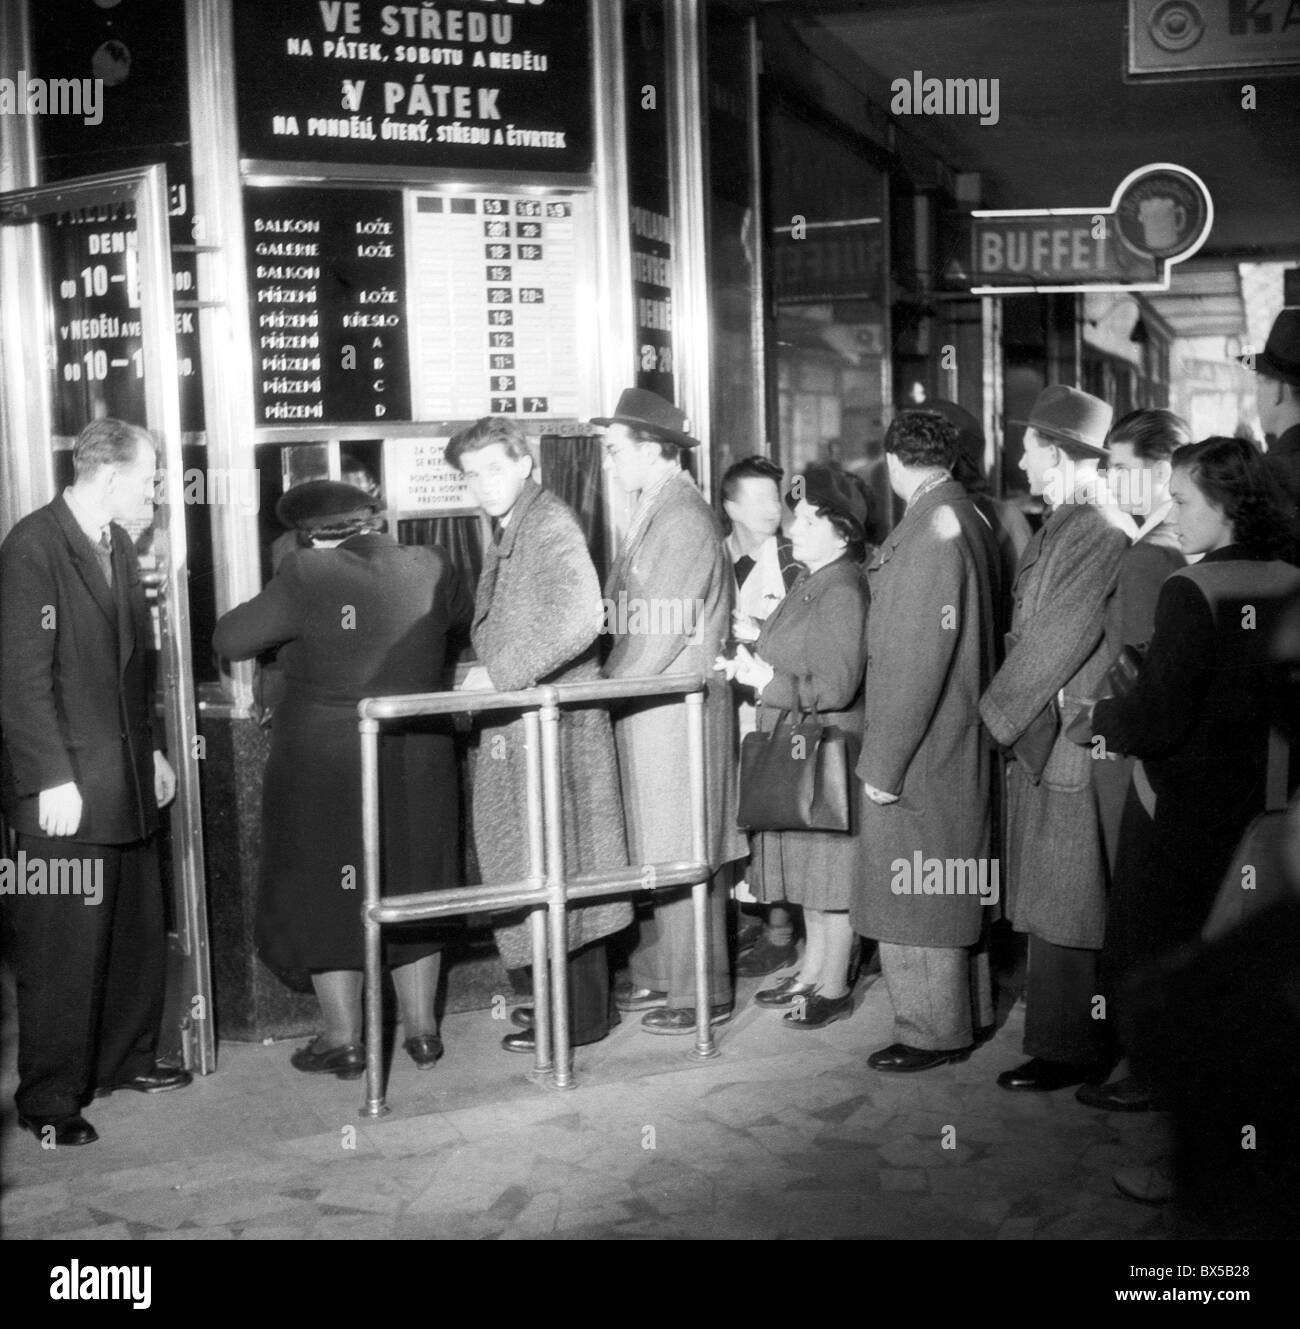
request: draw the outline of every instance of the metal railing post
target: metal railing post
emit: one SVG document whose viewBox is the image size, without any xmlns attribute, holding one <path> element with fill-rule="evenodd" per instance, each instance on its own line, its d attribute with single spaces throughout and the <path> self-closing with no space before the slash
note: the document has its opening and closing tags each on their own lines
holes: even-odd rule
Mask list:
<svg viewBox="0 0 1300 1329">
<path fill-rule="evenodd" d="M 542 688 L 545 700 L 540 711 L 542 749 L 544 816 L 546 843 L 546 882 L 547 886 L 554 1044 L 555 1048 L 553 1076 L 556 1089 L 574 1088 L 570 1036 L 567 954 L 568 950 L 564 844 L 559 741 L 559 710 L 555 688 Z"/>
<path fill-rule="evenodd" d="M 712 1032 L 710 978 L 711 949 L 709 896 L 710 880 L 708 876 L 692 886 L 694 931 L 696 995 L 696 1036 L 693 1054 L 701 1060 L 718 1056 Z M 685 695 L 687 731 L 692 843 L 692 855 L 696 862 L 708 863 L 706 824 L 706 798 L 704 764 L 704 691 L 696 691 Z"/>
<path fill-rule="evenodd" d="M 528 838 L 528 871 L 530 878 L 541 882 L 546 880 L 546 855 L 541 727 L 538 712 L 532 709 L 524 713 L 527 830 Z M 553 1070 L 550 972 L 545 907 L 534 906 L 529 914 L 533 956 L 533 997 L 535 1052 L 533 1073 L 539 1079 Z"/>
<path fill-rule="evenodd" d="M 572 903 L 629 894 L 645 889 L 647 868 L 660 889 L 692 885 L 696 951 L 697 1038 L 693 1056 L 717 1056 L 709 1020 L 709 864 L 706 856 L 703 681 L 697 674 L 546 686 L 510 692 L 473 693 L 447 692 L 364 698 L 358 705 L 361 750 L 365 968 L 366 1096 L 361 1115 L 374 1118 L 389 1112 L 383 1093 L 382 926 L 527 907 L 530 911 L 534 980 L 535 1062 L 529 1078 L 547 1075 L 557 1089 L 574 1087 L 569 1020 L 567 907 Z M 378 742 L 385 722 L 421 716 L 504 711 L 522 712 L 525 737 L 528 879 L 500 884 L 438 889 L 406 896 L 383 897 Z M 562 706 L 600 704 L 615 698 L 679 695 L 686 703 L 693 858 L 568 875 L 565 859 L 560 728 Z"/>
<path fill-rule="evenodd" d="M 380 902 L 379 729 L 379 721 L 372 719 L 360 719 L 363 851 L 364 994 L 366 1042 L 366 1098 L 361 1110 L 363 1116 L 377 1118 L 389 1112 L 383 1093 L 382 946 L 382 926 L 374 912 Z"/>
</svg>

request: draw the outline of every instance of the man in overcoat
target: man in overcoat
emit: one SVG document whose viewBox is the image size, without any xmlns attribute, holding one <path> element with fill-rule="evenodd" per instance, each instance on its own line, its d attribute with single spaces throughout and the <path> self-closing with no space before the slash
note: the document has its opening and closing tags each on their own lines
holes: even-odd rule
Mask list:
<svg viewBox="0 0 1300 1329">
<path fill-rule="evenodd" d="M 190 1073 L 157 1063 L 155 1054 L 166 979 L 165 915 L 155 841 L 159 810 L 175 796 L 175 777 L 154 733 L 150 617 L 132 539 L 117 522 L 136 517 L 150 500 L 156 465 L 154 442 L 144 429 L 113 419 L 100 419 L 84 428 L 73 447 L 74 483 L 53 501 L 16 524 L 0 549 L 0 728 L 3 738 L 0 797 L 29 884 L 67 883 L 66 864 L 80 866 L 83 893 L 19 892 L 3 898 L 14 941 L 19 1030 L 18 1120 L 48 1145 L 84 1145 L 99 1137 L 80 1112 L 90 1099 L 124 1088 L 151 1094 L 188 1085 Z"/>
<path fill-rule="evenodd" d="M 1005 889 L 1008 916 L 1016 930 L 1030 934 L 1024 1048 L 1030 1061 L 998 1077 L 999 1086 L 1011 1090 L 1048 1091 L 1079 1084 L 1106 1070 L 1109 1042 L 1097 971 L 1106 911 L 1106 862 L 1088 750 L 1071 741 L 1064 728 L 1095 695 L 1109 664 L 1103 630 L 1107 603 L 1115 588 L 1127 537 L 1102 503 L 1098 469 L 1113 411 L 1104 401 L 1058 384 L 1043 390 L 1031 411 L 1021 463 L 1033 493 L 1044 496 L 1051 510 L 1022 555 L 1013 595 L 1013 617 L 1006 658 L 980 703 L 980 713 L 992 736 L 1016 755 L 1008 774 Z"/>
<path fill-rule="evenodd" d="M 711 1020 L 719 1024 L 732 1016 L 732 991 L 726 935 L 726 889 L 719 870 L 745 853 L 744 839 L 736 826 L 736 719 L 727 682 L 710 671 L 729 633 L 733 603 L 733 575 L 718 520 L 681 465 L 680 452 L 697 446 L 682 411 L 652 392 L 632 388 L 621 395 L 615 414 L 593 422 L 605 426 L 606 466 L 625 491 L 640 498 L 605 587 L 608 649 L 603 672 L 611 679 L 698 672 L 708 679 L 705 703 L 706 854 L 714 875 L 709 887 Z M 646 863 L 690 859 L 692 850 L 687 778 L 688 749 L 685 713 L 678 697 L 626 705 L 616 714 L 615 728 L 631 862 Z M 674 890 L 656 896 L 631 959 L 631 986 L 615 993 L 621 1010 L 646 1012 L 641 1027 L 655 1034 L 691 1034 L 695 1029 L 694 932 L 690 891 Z"/>
<path fill-rule="evenodd" d="M 472 494 L 497 525 L 478 583 L 472 629 L 477 664 L 464 685 L 510 691 L 551 683 L 588 682 L 599 678 L 598 645 L 603 619 L 599 580 L 573 510 L 533 479 L 533 460 L 520 426 L 505 417 L 485 417 L 452 438 L 446 456 L 466 477 Z M 565 871 L 570 875 L 626 866 L 627 856 L 617 763 L 608 711 L 601 706 L 567 707 L 559 712 Z M 473 820 L 477 856 L 484 881 L 497 884 L 520 880 L 528 875 L 527 827 L 522 814 L 527 792 L 525 731 L 518 714 L 484 714 L 474 766 Z M 625 900 L 608 899 L 569 906 L 568 915 L 570 1034 L 572 1046 L 594 1043 L 608 1034 L 610 1026 L 609 968 L 604 939 L 630 925 L 633 910 Z M 533 962 L 527 922 L 496 927 L 497 945 L 508 968 L 521 968 Z M 506 1051 L 534 1051 L 533 1007 L 520 1007 L 511 1016 L 522 1027 L 502 1039 Z"/>
<path fill-rule="evenodd" d="M 1289 504 L 1294 541 L 1291 561 L 1300 566 L 1300 309 L 1283 309 L 1275 319 L 1262 353 L 1238 357 L 1257 374 L 1258 415 L 1268 441 L 1266 462 L 1283 490 Z"/>
<path fill-rule="evenodd" d="M 956 429 L 937 413 L 903 412 L 890 427 L 884 441 L 891 486 L 908 507 L 867 571 L 872 604 L 868 620 L 864 734 L 858 770 L 864 788 L 859 875 L 851 914 L 856 931 L 879 940 L 881 965 L 895 1010 L 895 1042 L 867 1059 L 874 1070 L 914 1073 L 968 1056 L 978 1030 L 993 1023 L 987 961 L 980 948 L 991 906 L 998 903 L 999 877 L 996 863 L 990 863 L 992 750 L 979 725 L 978 703 L 995 667 L 997 540 L 991 526 L 950 472 L 959 447 Z"/>
<path fill-rule="evenodd" d="M 1134 521 L 1133 541 L 1123 554 L 1116 589 L 1107 604 L 1104 631 L 1108 661 L 1113 663 L 1127 646 L 1143 652 L 1152 637 L 1160 588 L 1167 577 L 1187 564 L 1179 543 L 1169 486 L 1174 451 L 1192 440 L 1184 423 L 1172 411 L 1148 409 L 1135 411 L 1116 422 L 1107 444 L 1107 480 L 1112 502 Z M 1124 806 L 1135 762 L 1122 754 L 1108 752 L 1095 758 L 1093 768 L 1109 870 L 1113 875 Z"/>
</svg>

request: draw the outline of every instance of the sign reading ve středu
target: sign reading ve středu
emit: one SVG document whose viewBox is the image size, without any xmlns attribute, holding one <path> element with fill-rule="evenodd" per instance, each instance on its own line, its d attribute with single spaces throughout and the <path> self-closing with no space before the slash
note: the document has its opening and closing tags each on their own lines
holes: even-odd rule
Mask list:
<svg viewBox="0 0 1300 1329">
<path fill-rule="evenodd" d="M 254 159 L 530 172 L 586 172 L 592 164 L 591 41 L 588 0 L 454 0 L 450 3 L 386 4 L 371 0 L 235 0 L 236 83 L 241 156 Z"/>
</svg>

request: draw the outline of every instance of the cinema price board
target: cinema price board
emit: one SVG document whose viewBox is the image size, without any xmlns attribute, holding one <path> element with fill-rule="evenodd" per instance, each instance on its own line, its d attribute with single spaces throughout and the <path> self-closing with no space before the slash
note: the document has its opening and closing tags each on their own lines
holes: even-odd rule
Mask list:
<svg viewBox="0 0 1300 1329">
<path fill-rule="evenodd" d="M 1136 169 L 1119 184 L 1109 206 L 1033 210 L 977 211 L 971 215 L 970 270 L 961 277 L 975 295 L 1120 290 L 1167 291 L 1171 264 L 1188 259 L 1202 247 L 1213 225 L 1213 205 L 1207 187 L 1193 172 L 1174 164 L 1158 163 Z"/>
<path fill-rule="evenodd" d="M 411 419 L 402 194 L 395 190 L 337 190 L 298 186 L 248 187 L 245 194 L 246 233 L 258 422 L 268 426 L 296 426 L 348 422 L 405 421 Z"/>
<path fill-rule="evenodd" d="M 407 229 L 416 407 L 422 421 L 469 420 L 488 414 L 516 417 L 572 417 L 578 413 L 580 390 L 577 309 L 579 211 L 586 205 L 581 196 L 533 196 L 450 190 L 408 193 Z"/>
</svg>

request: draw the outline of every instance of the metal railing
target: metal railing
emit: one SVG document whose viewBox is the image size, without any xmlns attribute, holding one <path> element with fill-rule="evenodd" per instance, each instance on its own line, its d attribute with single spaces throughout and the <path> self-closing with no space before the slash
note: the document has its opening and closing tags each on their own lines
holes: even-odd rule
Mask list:
<svg viewBox="0 0 1300 1329">
<path fill-rule="evenodd" d="M 534 1077 L 559 1089 L 573 1088 L 567 974 L 567 909 L 569 902 L 688 885 L 693 888 L 696 1030 L 693 1054 L 703 1059 L 718 1056 L 710 1023 L 708 882 L 710 874 L 706 848 L 703 704 L 705 680 L 697 674 L 543 686 L 512 692 L 448 692 L 369 698 L 358 703 L 362 784 L 365 966 L 366 1096 L 361 1115 L 375 1118 L 388 1112 L 383 1086 L 382 925 L 531 907 L 535 1044 Z M 525 799 L 528 875 L 520 881 L 382 897 L 379 742 L 382 723 L 426 716 L 491 712 L 522 711 L 525 739 Z M 680 696 L 686 711 L 692 858 L 688 860 L 641 864 L 569 876 L 565 865 L 559 721 L 561 707 L 656 696 Z"/>
</svg>

